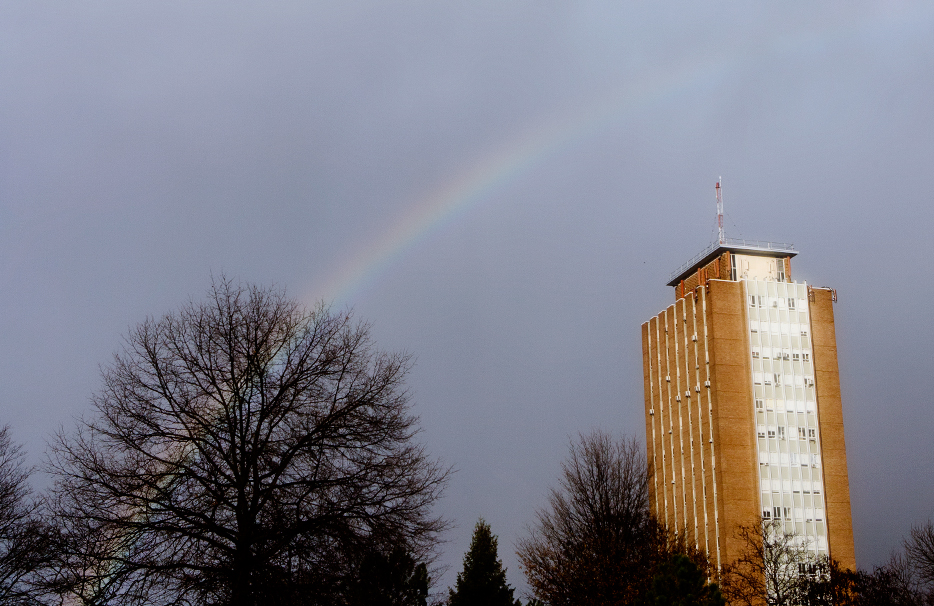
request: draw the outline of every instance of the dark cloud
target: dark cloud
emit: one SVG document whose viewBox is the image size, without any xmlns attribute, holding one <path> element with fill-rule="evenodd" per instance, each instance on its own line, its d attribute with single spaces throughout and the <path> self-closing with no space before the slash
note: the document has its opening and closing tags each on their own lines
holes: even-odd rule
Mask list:
<svg viewBox="0 0 934 606">
<path fill-rule="evenodd" d="M 457 523 L 443 561 L 457 568 L 475 520 L 482 515 L 497 533 L 512 584 L 524 585 L 511 548 L 555 479 L 570 437 L 594 427 L 643 435 L 639 325 L 669 303 L 668 273 L 710 241 L 714 219 L 713 182 L 723 175 L 728 229 L 733 235 L 796 242 L 795 278 L 838 288 L 837 320 L 857 554 L 862 567 L 883 561 L 910 525 L 934 514 L 934 487 L 925 480 L 932 461 L 930 319 L 934 160 L 934 10 L 920 2 L 757 5 L 743 2 L 629 6 L 614 2 L 410 2 L 352 3 L 85 3 L 53 7 L 14 1 L 0 8 L 0 330 L 0 396 L 6 421 L 38 460 L 46 436 L 86 408 L 99 372 L 129 326 L 203 294 L 212 272 L 286 286 L 295 294 L 314 293 L 352 257 L 437 190 L 523 138 L 542 137 L 532 160 L 483 191 L 455 220 L 433 230 L 347 300 L 387 347 L 412 351 L 419 359 L 411 380 L 431 450 L 458 469 L 442 508 Z"/>
</svg>

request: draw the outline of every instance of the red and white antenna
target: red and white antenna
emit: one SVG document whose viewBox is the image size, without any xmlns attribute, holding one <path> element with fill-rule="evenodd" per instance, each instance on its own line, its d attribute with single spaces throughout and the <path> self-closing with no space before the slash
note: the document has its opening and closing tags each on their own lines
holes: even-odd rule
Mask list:
<svg viewBox="0 0 934 606">
<path fill-rule="evenodd" d="M 719 177 L 716 186 L 717 211 L 718 215 L 719 245 L 725 245 L 725 240 L 723 224 L 723 206 L 721 190 L 721 183 L 722 177 Z"/>
</svg>

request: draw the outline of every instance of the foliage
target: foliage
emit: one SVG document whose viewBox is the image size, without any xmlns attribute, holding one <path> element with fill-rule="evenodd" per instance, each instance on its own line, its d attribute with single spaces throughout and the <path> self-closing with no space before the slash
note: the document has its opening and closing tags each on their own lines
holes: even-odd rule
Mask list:
<svg viewBox="0 0 934 606">
<path fill-rule="evenodd" d="M 726 603 L 715 583 L 709 583 L 704 571 L 687 556 L 683 554 L 677 554 L 661 565 L 652 580 L 651 588 L 638 601 L 640 606 L 725 606 Z"/>
<path fill-rule="evenodd" d="M 535 597 L 552 606 L 579 605 L 632 604 L 648 588 L 657 565 L 669 558 L 672 545 L 670 538 L 651 516 L 648 507 L 648 475 L 643 448 L 634 438 L 618 442 L 606 433 L 596 431 L 571 444 L 569 456 L 563 465 L 559 487 L 551 489 L 547 507 L 538 512 L 536 523 L 518 546 L 518 555 Z"/>
<path fill-rule="evenodd" d="M 894 553 L 889 562 L 884 565 L 874 568 L 872 572 L 858 571 L 855 575 L 855 588 L 849 602 L 840 602 L 844 606 L 913 606 L 924 606 L 934 603 L 930 594 L 926 594 L 916 577 L 914 568 L 908 557 Z"/>
<path fill-rule="evenodd" d="M 807 606 L 930 606 L 934 601 L 933 596 L 925 589 L 923 581 L 917 577 L 915 567 L 910 558 L 900 554 L 894 554 L 887 564 L 874 568 L 872 572 L 841 569 L 835 561 L 825 559 L 819 564 L 817 575 L 800 579 L 800 592 L 798 603 Z"/>
<path fill-rule="evenodd" d="M 513 599 L 514 590 L 506 582 L 506 572 L 498 555 L 498 541 L 496 536 L 492 534 L 490 526 L 482 519 L 476 523 L 469 549 L 465 555 L 463 571 L 458 574 L 455 587 L 449 590 L 448 606 L 519 606 L 520 602 Z"/>
<path fill-rule="evenodd" d="M 238 285 L 224 279 L 214 283 L 206 302 L 190 304 L 160 319 L 148 319 L 129 334 L 123 349 L 103 372 L 103 387 L 93 398 L 96 415 L 82 422 L 74 435 L 61 435 L 54 447 L 51 470 L 57 480 L 50 502 L 67 542 L 60 561 L 59 589 L 75 602 L 127 604 L 162 603 L 258 604 L 329 603 L 365 553 L 401 547 L 420 558 L 429 557 L 443 522 L 429 513 L 448 476 L 413 440 L 418 429 L 404 384 L 409 357 L 375 350 L 365 324 L 353 323 L 350 314 L 334 315 L 323 307 L 307 310 L 278 290 Z"/>
<path fill-rule="evenodd" d="M 418 563 L 402 546 L 397 546 L 387 554 L 379 552 L 369 552 L 363 557 L 354 579 L 350 580 L 345 599 L 346 606 L 427 606 L 429 579 L 426 563 Z"/>
<path fill-rule="evenodd" d="M 818 559 L 813 566 L 813 574 L 799 575 L 797 582 L 797 603 L 809 606 L 855 606 L 862 603 L 859 599 L 863 581 L 869 575 L 840 568 L 838 563 L 834 560 L 823 557 Z"/>
</svg>

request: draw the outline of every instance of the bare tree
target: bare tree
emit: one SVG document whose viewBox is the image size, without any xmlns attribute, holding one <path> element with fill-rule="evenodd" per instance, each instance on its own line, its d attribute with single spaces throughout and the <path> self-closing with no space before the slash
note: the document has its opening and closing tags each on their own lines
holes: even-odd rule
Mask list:
<svg viewBox="0 0 934 606">
<path fill-rule="evenodd" d="M 925 523 L 912 527 L 909 537 L 904 541 L 905 551 L 909 561 L 917 573 L 919 579 L 929 593 L 934 593 L 934 525 L 930 520 Z"/>
<path fill-rule="evenodd" d="M 322 306 L 309 311 L 280 291 L 239 285 L 223 279 L 214 283 L 206 302 L 190 304 L 160 319 L 148 319 L 130 333 L 123 349 L 103 372 L 103 388 L 92 398 L 97 415 L 82 421 L 74 434 L 61 436 L 54 447 L 51 470 L 58 479 L 50 501 L 69 543 L 62 551 L 60 586 L 82 603 L 316 604 L 325 602 L 365 553 L 401 546 L 418 557 L 428 558 L 444 522 L 430 513 L 448 474 L 413 441 L 418 430 L 404 381 L 410 362 L 406 355 L 383 353 L 372 346 L 366 325 L 353 322 L 350 314 L 335 315 Z"/>
<path fill-rule="evenodd" d="M 822 569 L 822 561 L 810 555 L 807 544 L 794 535 L 783 531 L 779 522 L 772 520 L 762 520 L 756 524 L 738 527 L 737 536 L 742 540 L 744 547 L 737 560 L 725 567 L 721 574 L 721 589 L 730 604 L 782 606 L 798 604 L 806 585 L 803 581 L 809 575 L 818 575 Z M 802 571 L 800 565 L 806 566 Z"/>
<path fill-rule="evenodd" d="M 654 569 L 658 563 L 667 559 L 667 536 L 650 515 L 648 504 L 648 474 L 643 447 L 634 438 L 616 442 L 609 434 L 598 431 L 580 436 L 579 443 L 571 444 L 569 457 L 564 464 L 559 486 L 551 490 L 547 507 L 538 512 L 536 523 L 518 546 L 518 555 L 535 597 L 552 606 L 603 604 L 631 604 L 650 585 Z"/>
<path fill-rule="evenodd" d="M 39 517 L 34 513 L 36 505 L 31 501 L 28 480 L 31 471 L 25 464 L 25 454 L 20 446 L 12 442 L 8 426 L 0 427 L 0 604 L 19 605 L 36 604 L 40 595 L 37 575 L 47 563 L 51 554 L 49 533 Z"/>
<path fill-rule="evenodd" d="M 888 562 L 884 565 L 875 567 L 872 572 L 860 571 L 856 573 L 856 596 L 852 603 L 856 606 L 923 606 L 934 603 L 919 584 L 915 568 L 905 554 L 893 553 Z M 839 601 L 832 603 L 832 606 L 847 605 Z"/>
</svg>

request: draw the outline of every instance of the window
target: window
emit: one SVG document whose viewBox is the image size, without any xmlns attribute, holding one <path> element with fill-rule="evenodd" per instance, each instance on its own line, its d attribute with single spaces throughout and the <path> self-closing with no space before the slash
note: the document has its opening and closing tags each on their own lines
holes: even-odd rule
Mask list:
<svg viewBox="0 0 934 606">
<path fill-rule="evenodd" d="M 808 430 L 807 428 L 808 437 L 811 439 L 816 439 L 816 429 L 814 428 L 809 428 Z"/>
<path fill-rule="evenodd" d="M 763 407 L 763 399 L 759 398 L 755 398 L 755 405 L 756 409 L 762 409 Z"/>
<path fill-rule="evenodd" d="M 803 354 L 802 352 L 802 360 L 805 362 L 809 362 L 810 358 L 810 354 L 808 352 L 804 352 Z"/>
<path fill-rule="evenodd" d="M 756 296 L 754 295 L 749 295 L 749 306 L 752 307 L 756 307 Z"/>
<path fill-rule="evenodd" d="M 807 337 L 808 335 L 808 333 L 806 329 L 802 328 L 801 331 L 801 336 L 803 337 Z"/>
<path fill-rule="evenodd" d="M 777 432 L 778 438 L 783 439 L 785 438 L 785 428 L 784 426 L 780 426 L 777 428 Z"/>
<path fill-rule="evenodd" d="M 759 427 L 758 430 L 757 434 L 758 438 L 765 438 L 766 436 L 765 431 L 763 427 Z"/>
<path fill-rule="evenodd" d="M 802 427 L 798 427 L 798 434 L 799 438 L 804 439 L 807 437 L 806 434 L 806 428 Z"/>
<path fill-rule="evenodd" d="M 767 520 L 771 518 L 771 511 L 767 509 L 764 509 L 762 513 L 763 518 Z"/>
<path fill-rule="evenodd" d="M 755 359 L 759 359 L 760 355 L 759 351 L 757 350 L 753 350 L 752 353 L 752 358 Z"/>
<path fill-rule="evenodd" d="M 775 428 L 769 428 L 768 431 L 768 437 L 771 438 L 775 438 L 776 436 L 776 432 Z"/>
<path fill-rule="evenodd" d="M 787 300 L 787 305 L 789 310 L 794 310 L 796 302 L 795 298 L 791 297 L 790 296 Z"/>
<path fill-rule="evenodd" d="M 783 509 L 779 506 L 775 506 L 772 508 L 773 518 L 776 519 L 780 519 L 782 513 L 781 509 Z"/>
<path fill-rule="evenodd" d="M 792 361 L 798 362 L 799 360 L 800 362 L 800 354 L 798 353 L 793 353 L 792 356 Z"/>
</svg>

